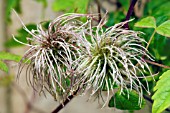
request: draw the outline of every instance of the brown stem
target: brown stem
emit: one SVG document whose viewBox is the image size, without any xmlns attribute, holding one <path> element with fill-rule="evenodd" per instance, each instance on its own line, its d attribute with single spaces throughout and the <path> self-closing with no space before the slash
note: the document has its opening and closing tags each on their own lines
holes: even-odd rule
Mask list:
<svg viewBox="0 0 170 113">
<path fill-rule="evenodd" d="M 149 60 L 144 59 L 144 61 L 146 61 L 148 63 L 158 66 L 163 68 L 170 69 L 170 66 L 168 66 L 154 62 L 153 62 Z"/>
<path fill-rule="evenodd" d="M 97 5 L 98 13 L 98 22 L 99 24 L 102 18 L 101 15 L 101 9 L 99 0 L 95 0 Z"/>
<path fill-rule="evenodd" d="M 65 107 L 63 106 L 65 106 L 73 99 L 76 94 L 77 96 L 78 90 L 76 90 L 73 94 L 73 95 L 68 96 L 66 100 L 65 99 L 64 103 L 59 105 L 52 113 L 57 113 Z"/>
<path fill-rule="evenodd" d="M 131 0 L 131 3 L 127 13 L 125 21 L 129 20 L 131 15 L 134 10 L 134 7 L 137 1 L 138 0 Z M 129 29 L 129 25 L 128 22 L 123 26 L 128 29 Z"/>
<path fill-rule="evenodd" d="M 148 43 L 147 44 L 146 49 L 148 49 L 150 44 L 153 39 L 156 32 L 156 31 L 155 29 L 151 36 Z"/>
</svg>

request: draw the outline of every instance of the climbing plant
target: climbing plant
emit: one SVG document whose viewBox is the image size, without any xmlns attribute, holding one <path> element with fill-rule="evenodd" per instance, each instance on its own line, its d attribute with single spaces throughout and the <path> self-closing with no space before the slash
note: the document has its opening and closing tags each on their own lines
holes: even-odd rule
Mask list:
<svg viewBox="0 0 170 113">
<path fill-rule="evenodd" d="M 147 101 L 152 102 L 152 113 L 160 113 L 165 110 L 170 111 L 168 108 L 170 104 L 169 100 L 170 96 L 170 85 L 169 81 L 170 77 L 170 65 L 170 53 L 169 49 L 170 41 L 170 15 L 168 8 L 170 4 L 169 0 L 158 1 L 151 0 L 142 5 L 143 0 L 118 0 L 115 2 L 108 0 L 105 1 L 118 7 L 115 11 L 106 11 L 106 8 L 102 5 L 102 1 L 96 0 L 53 0 L 52 10 L 58 12 L 63 12 L 63 14 L 51 20 L 37 24 L 31 24 L 25 25 L 22 19 L 18 16 L 22 11 L 21 0 L 12 1 L 8 0 L 6 10 L 5 16 L 7 23 L 11 22 L 10 16 L 12 7 L 15 11 L 23 27 L 17 31 L 15 35 L 5 42 L 4 46 L 8 48 L 27 46 L 29 48 L 23 56 L 20 56 L 5 52 L 0 52 L 0 69 L 3 71 L 8 72 L 7 60 L 19 62 L 19 68 L 17 76 L 19 77 L 24 66 L 27 65 L 26 77 L 28 77 L 29 83 L 32 84 L 33 88 L 40 92 L 47 91 L 61 104 L 52 112 L 54 113 L 58 112 L 75 97 L 78 95 L 86 94 L 87 91 L 91 94 L 89 98 L 97 96 L 101 103 L 102 107 L 116 108 L 122 110 L 128 110 L 131 112 L 135 110 L 139 110 L 145 107 Z M 144 9 L 141 17 L 134 14 L 134 7 L 137 2 L 140 2 Z M 38 2 L 42 3 L 44 8 L 48 7 L 48 1 L 44 0 L 35 0 Z M 94 13 L 89 9 L 93 6 L 90 4 L 96 5 L 98 13 Z M 136 7 L 140 8 L 140 5 Z"/>
</svg>

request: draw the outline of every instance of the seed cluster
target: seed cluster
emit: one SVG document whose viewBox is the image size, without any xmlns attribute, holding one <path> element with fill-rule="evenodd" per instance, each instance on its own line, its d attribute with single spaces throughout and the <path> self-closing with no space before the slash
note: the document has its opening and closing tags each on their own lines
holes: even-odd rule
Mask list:
<svg viewBox="0 0 170 113">
<path fill-rule="evenodd" d="M 144 71 L 149 71 L 151 75 L 151 73 L 148 64 L 143 60 L 143 56 L 152 60 L 147 50 L 143 45 L 146 41 L 139 36 L 140 32 L 125 29 L 121 26 L 128 22 L 123 22 L 115 25 L 108 28 L 103 27 L 106 21 L 104 17 L 98 25 L 92 25 L 94 15 L 86 14 L 64 14 L 51 21 L 47 29 L 43 28 L 41 24 L 37 25 L 37 29 L 30 31 L 25 27 L 23 28 L 34 37 L 30 39 L 31 43 L 27 45 L 31 48 L 24 54 L 23 60 L 26 59 L 29 65 L 27 69 L 27 76 L 28 80 L 33 87 L 40 87 L 42 92 L 45 89 L 56 99 L 62 102 L 70 95 L 77 90 L 79 95 L 88 92 L 86 91 L 91 91 L 91 96 L 96 94 L 102 97 L 102 92 L 106 90 L 107 94 L 105 101 L 103 99 L 104 107 L 110 98 L 110 95 L 114 95 L 114 89 L 119 88 L 123 92 L 124 89 L 132 89 L 137 91 L 139 95 L 139 104 L 141 104 L 141 100 L 143 95 L 143 88 L 149 93 L 149 89 L 148 85 Z M 141 83 L 141 78 L 145 79 L 147 85 L 145 86 Z M 19 75 L 22 70 L 23 66 L 21 64 L 19 70 Z M 80 17 L 86 18 L 85 22 L 81 21 Z"/>
</svg>

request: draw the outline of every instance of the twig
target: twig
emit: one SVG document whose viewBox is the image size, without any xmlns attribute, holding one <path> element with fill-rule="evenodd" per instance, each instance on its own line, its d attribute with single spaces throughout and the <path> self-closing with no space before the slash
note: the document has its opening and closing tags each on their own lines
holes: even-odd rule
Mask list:
<svg viewBox="0 0 170 113">
<path fill-rule="evenodd" d="M 73 99 L 76 94 L 77 96 L 78 90 L 76 90 L 73 94 L 73 95 L 68 96 L 68 97 L 64 102 L 64 103 L 59 105 L 52 113 L 57 113 L 62 109 Z"/>
<path fill-rule="evenodd" d="M 145 99 L 151 103 L 153 103 L 153 100 L 147 96 L 145 95 L 143 95 L 144 99 Z"/>
<path fill-rule="evenodd" d="M 149 41 L 146 47 L 146 49 L 148 49 L 151 42 L 156 32 L 156 31 L 155 29 L 151 36 Z"/>
<path fill-rule="evenodd" d="M 144 61 L 146 61 L 148 63 L 158 66 L 163 68 L 170 69 L 170 66 L 168 66 L 154 62 L 150 61 L 151 60 L 144 59 Z"/>
<path fill-rule="evenodd" d="M 131 3 L 127 13 L 125 21 L 129 20 L 132 13 L 135 5 L 137 1 L 138 0 L 131 0 Z M 124 26 L 124 27 L 129 29 L 128 21 Z"/>
<path fill-rule="evenodd" d="M 101 15 L 101 9 L 99 0 L 95 0 L 97 5 L 98 11 L 98 22 L 99 24 L 102 18 Z"/>
</svg>

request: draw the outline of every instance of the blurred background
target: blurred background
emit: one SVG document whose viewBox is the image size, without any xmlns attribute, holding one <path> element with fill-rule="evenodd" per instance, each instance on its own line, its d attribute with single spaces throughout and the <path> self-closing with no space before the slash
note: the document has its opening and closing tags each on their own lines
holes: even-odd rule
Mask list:
<svg viewBox="0 0 170 113">
<path fill-rule="evenodd" d="M 70 12 L 85 13 L 99 13 L 99 8 L 102 15 L 108 11 L 108 21 L 106 25 L 109 26 L 113 25 L 124 20 L 126 16 L 131 0 L 0 0 L 0 51 L 6 51 L 18 55 L 22 56 L 28 48 L 16 42 L 12 38 L 12 33 L 19 40 L 26 43 L 26 37 L 29 35 L 22 29 L 22 25 L 15 13 L 11 9 L 15 9 L 19 16 L 23 21 L 26 26 L 30 29 L 35 29 L 37 24 L 43 21 L 47 21 L 52 20 L 61 14 Z M 40 94 L 34 91 L 31 86 L 26 83 L 25 71 L 23 71 L 19 80 L 16 79 L 18 64 L 12 61 L 3 61 L 9 66 L 9 72 L 7 73 L 0 71 L 0 113 L 49 113 L 55 109 L 59 105 L 58 102 L 54 101 L 53 97 L 47 93 L 45 94 Z M 131 17 L 136 19 L 130 23 L 130 29 L 141 30 L 146 33 L 145 38 L 148 41 L 153 29 L 140 29 L 133 26 L 135 22 L 147 16 L 154 16 L 156 19 L 158 25 L 167 20 L 170 19 L 170 0 L 138 0 Z M 112 108 L 104 107 L 106 108 L 101 109 L 97 102 L 89 101 L 87 96 L 78 96 L 73 99 L 60 113 L 127 113 L 133 111 L 123 111 Z M 170 47 L 170 40 L 163 36 L 157 34 L 151 44 L 149 49 L 154 57 L 155 55 L 155 61 L 162 64 L 169 65 L 170 63 L 170 50 L 165 49 Z M 134 111 L 137 113 L 151 113 L 151 102 L 147 100 L 147 104 L 145 108 L 139 111 Z M 163 73 L 166 69 L 151 65 L 151 70 L 155 73 L 159 72 L 159 74 Z M 150 80 L 151 92 L 155 83 Z"/>
</svg>

